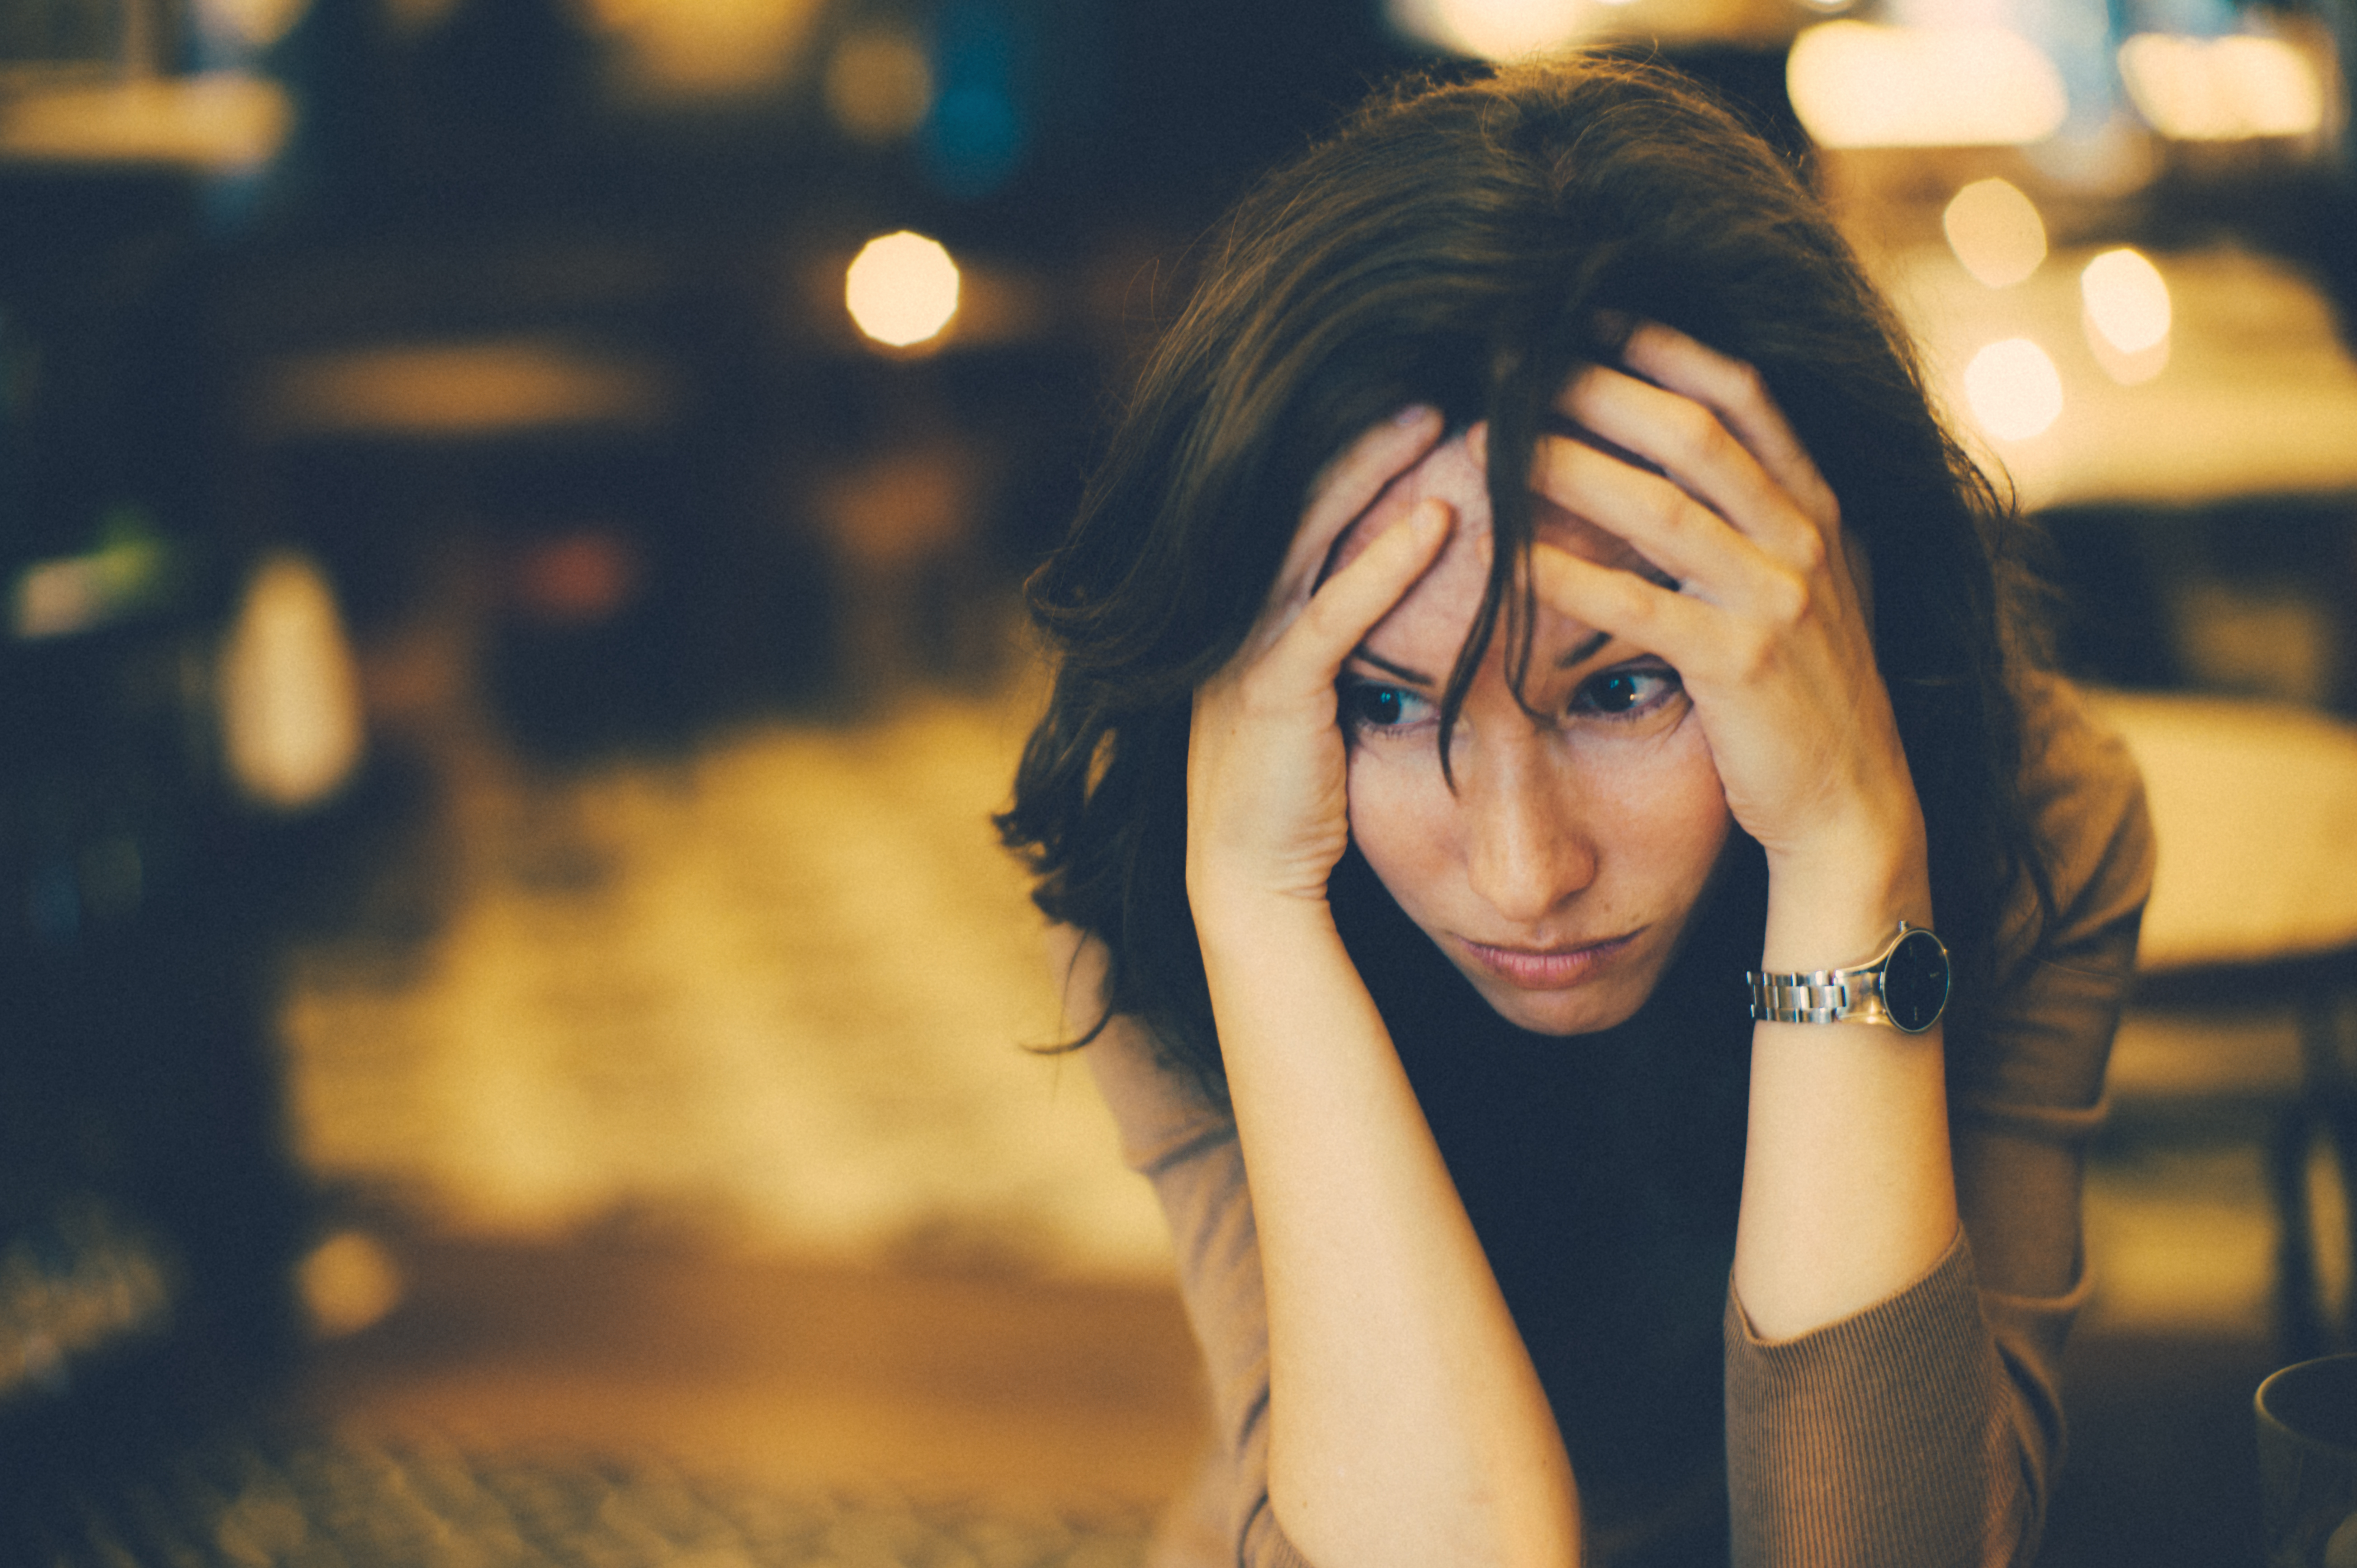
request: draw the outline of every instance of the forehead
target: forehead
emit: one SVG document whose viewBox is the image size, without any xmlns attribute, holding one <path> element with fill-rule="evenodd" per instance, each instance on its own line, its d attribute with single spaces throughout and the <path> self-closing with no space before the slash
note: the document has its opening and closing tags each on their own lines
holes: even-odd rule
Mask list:
<svg viewBox="0 0 2357 1568">
<path fill-rule="evenodd" d="M 1326 575 L 1341 570 L 1389 527 L 1404 520 L 1419 502 L 1435 498 L 1450 506 L 1455 524 L 1441 557 L 1369 634 L 1368 645 L 1381 648 L 1447 638 L 1451 652 L 1469 625 L 1486 588 L 1492 556 L 1491 508 L 1484 472 L 1469 430 L 1451 437 L 1395 479 L 1340 536 L 1329 554 Z M 1534 530 L 1537 538 L 1598 564 L 1633 569 L 1644 568 L 1643 558 L 1621 539 L 1541 498 L 1534 498 Z M 1570 639 L 1585 637 L 1589 630 L 1559 616 L 1542 613 L 1541 632 L 1552 641 L 1556 629 Z"/>
</svg>

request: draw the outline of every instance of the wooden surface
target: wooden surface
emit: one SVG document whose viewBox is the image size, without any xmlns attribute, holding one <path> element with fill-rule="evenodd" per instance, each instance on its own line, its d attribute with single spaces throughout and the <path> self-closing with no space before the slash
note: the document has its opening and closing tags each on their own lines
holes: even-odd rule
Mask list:
<svg viewBox="0 0 2357 1568">
<path fill-rule="evenodd" d="M 1204 1440 L 1193 1345 L 1174 1294 L 1166 1288 L 962 1274 L 891 1273 L 598 1245 L 521 1247 L 445 1242 L 393 1244 L 409 1281 L 404 1305 L 377 1327 L 321 1348 L 301 1391 L 305 1404 L 355 1436 L 446 1440 L 471 1448 L 658 1455 L 695 1471 L 785 1486 L 882 1486 L 916 1494 L 1157 1504 L 1179 1487 Z"/>
<path fill-rule="evenodd" d="M 2150 973 L 2322 954 L 2357 944 L 2357 728 L 2294 707 L 2224 699 L 2110 693 L 2098 700 L 2101 714 L 2118 730 L 2144 773 L 2158 847 L 2155 887 L 2143 929 L 2139 964 Z"/>
</svg>

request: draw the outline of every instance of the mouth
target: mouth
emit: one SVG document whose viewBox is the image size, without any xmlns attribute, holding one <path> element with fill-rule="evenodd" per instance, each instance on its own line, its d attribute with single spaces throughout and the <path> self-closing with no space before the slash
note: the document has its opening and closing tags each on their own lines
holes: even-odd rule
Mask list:
<svg viewBox="0 0 2357 1568">
<path fill-rule="evenodd" d="M 1459 937 L 1458 943 L 1476 964 L 1508 983 L 1521 989 L 1548 991 L 1569 989 L 1589 981 L 1629 950 L 1640 933 L 1634 931 L 1597 942 L 1534 948 L 1496 946 Z"/>
</svg>

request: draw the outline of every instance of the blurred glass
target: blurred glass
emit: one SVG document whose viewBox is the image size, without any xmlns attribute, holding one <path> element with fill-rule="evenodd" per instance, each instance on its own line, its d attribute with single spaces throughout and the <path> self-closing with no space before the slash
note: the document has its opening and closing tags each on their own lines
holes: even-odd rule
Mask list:
<svg viewBox="0 0 2357 1568">
<path fill-rule="evenodd" d="M 2255 1402 L 2264 1500 L 2267 1568 L 2357 1568 L 2357 1355 L 2338 1355 L 2301 1363 L 2278 1370 L 2259 1386 Z"/>
</svg>

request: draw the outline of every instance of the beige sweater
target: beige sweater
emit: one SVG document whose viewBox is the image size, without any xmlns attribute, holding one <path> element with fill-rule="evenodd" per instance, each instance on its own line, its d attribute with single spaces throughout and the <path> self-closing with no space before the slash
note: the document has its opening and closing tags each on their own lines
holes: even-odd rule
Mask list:
<svg viewBox="0 0 2357 1568">
<path fill-rule="evenodd" d="M 2027 908 L 2008 933 L 1998 997 L 1968 1050 L 1951 1038 L 1951 1115 L 1964 1233 L 1924 1279 L 1853 1317 L 1781 1344 L 1754 1337 L 1730 1289 L 1724 1309 L 1726 1487 L 1737 1564 L 2023 1564 L 2032 1558 L 2063 1438 L 2056 1374 L 2063 1339 L 2086 1292 L 2078 1219 L 2083 1147 L 2102 1119 L 2104 1068 L 2129 974 L 2154 854 L 2135 767 L 2066 684 L 2040 680 L 2027 695 L 2026 794 L 2052 864 L 2059 916 L 2031 946 Z M 1219 1440 L 1191 1498 L 1173 1512 L 1155 1562 L 1170 1565 L 1227 1562 L 1286 1568 L 1304 1561 L 1280 1530 L 1266 1500 L 1268 1369 L 1265 1302 L 1250 1193 L 1232 1121 L 1180 1078 L 1157 1069 L 1136 1026 L 1120 1019 L 1091 1050 L 1130 1165 L 1152 1180 L 1171 1226 L 1183 1295 L 1206 1361 Z M 1669 1492 L 1626 1518 L 1588 1520 L 1591 1561 L 1631 1561 L 1717 1502 L 1715 1476 L 1704 1499 Z"/>
</svg>

